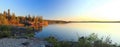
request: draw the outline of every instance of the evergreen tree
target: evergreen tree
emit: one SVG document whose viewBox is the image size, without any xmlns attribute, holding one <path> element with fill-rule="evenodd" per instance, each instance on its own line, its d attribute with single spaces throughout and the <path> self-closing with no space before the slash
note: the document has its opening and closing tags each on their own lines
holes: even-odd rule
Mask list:
<svg viewBox="0 0 120 47">
<path fill-rule="evenodd" d="M 32 19 L 29 13 L 28 17 L 28 21 L 32 21 Z"/>
<path fill-rule="evenodd" d="M 7 12 L 4 11 L 3 15 L 6 19 L 7 15 Z"/>
</svg>

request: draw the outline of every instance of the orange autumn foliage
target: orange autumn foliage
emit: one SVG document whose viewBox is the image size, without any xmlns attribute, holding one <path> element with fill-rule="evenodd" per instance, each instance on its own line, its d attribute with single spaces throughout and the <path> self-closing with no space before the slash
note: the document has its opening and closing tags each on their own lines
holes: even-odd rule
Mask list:
<svg viewBox="0 0 120 47">
<path fill-rule="evenodd" d="M 24 17 L 24 16 L 16 16 L 15 13 L 12 14 L 10 14 L 10 9 L 8 9 L 8 12 L 5 11 L 3 13 L 0 13 L 0 25 L 14 25 L 14 26 L 26 26 L 27 25 L 27 26 L 30 26 L 31 25 L 32 26 L 33 25 L 34 27 L 37 27 L 46 24 L 46 25 L 48 24 L 46 20 L 45 23 L 43 22 L 43 19 L 41 15 L 40 17 L 37 16 L 36 18 L 35 16 L 30 16 L 30 15 Z M 43 24 L 44 23 L 44 24 Z"/>
</svg>

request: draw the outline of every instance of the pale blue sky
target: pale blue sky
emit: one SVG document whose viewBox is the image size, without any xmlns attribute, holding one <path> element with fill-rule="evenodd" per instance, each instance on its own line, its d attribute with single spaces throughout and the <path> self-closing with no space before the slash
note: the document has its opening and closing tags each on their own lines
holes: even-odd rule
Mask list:
<svg viewBox="0 0 120 47">
<path fill-rule="evenodd" d="M 77 16 L 78 19 L 81 15 L 82 16 L 85 14 L 90 15 L 86 12 L 91 12 L 91 10 L 95 9 L 101 6 L 103 6 L 113 0 L 0 0 L 0 12 L 3 12 L 4 10 L 11 9 L 11 12 L 15 12 L 17 14 L 15 15 L 21 16 L 25 16 L 29 14 L 38 16 L 42 16 L 46 19 L 59 19 L 63 20 L 65 19 L 69 19 L 69 20 L 73 18 L 74 20 Z"/>
</svg>

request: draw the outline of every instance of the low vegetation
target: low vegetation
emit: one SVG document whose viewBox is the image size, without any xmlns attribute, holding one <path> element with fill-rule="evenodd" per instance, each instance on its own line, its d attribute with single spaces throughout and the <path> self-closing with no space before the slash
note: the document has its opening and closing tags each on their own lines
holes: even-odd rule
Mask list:
<svg viewBox="0 0 120 47">
<path fill-rule="evenodd" d="M 52 36 L 49 37 L 44 40 L 48 41 L 50 43 L 52 43 L 54 47 L 120 47 L 119 45 L 115 44 L 113 44 L 109 37 L 105 38 L 106 39 L 100 38 L 98 38 L 96 34 L 92 33 L 94 34 L 92 34 L 87 37 L 79 37 L 78 42 L 74 42 L 62 41 L 58 41 L 57 38 L 56 38 Z"/>
<path fill-rule="evenodd" d="M 11 26 L 1 25 L 0 26 L 0 38 L 8 37 L 12 36 L 11 33 Z"/>
<path fill-rule="evenodd" d="M 28 27 L 30 28 L 21 28 L 14 26 L 4 25 L 0 25 L 0 38 L 11 37 L 16 37 L 17 36 L 22 37 L 20 36 L 29 37 L 34 37 L 34 33 L 32 32 L 34 32 L 33 28 Z"/>
</svg>

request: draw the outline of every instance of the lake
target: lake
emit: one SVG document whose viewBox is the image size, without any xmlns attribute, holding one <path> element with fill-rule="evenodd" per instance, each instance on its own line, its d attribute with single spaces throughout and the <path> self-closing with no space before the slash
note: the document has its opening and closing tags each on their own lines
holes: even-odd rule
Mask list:
<svg viewBox="0 0 120 47">
<path fill-rule="evenodd" d="M 101 37 L 106 38 L 108 35 L 110 37 L 113 42 L 115 42 L 120 43 L 120 36 L 119 38 L 120 32 L 120 23 L 68 23 L 66 24 L 53 24 L 43 27 L 42 30 L 38 31 L 40 32 L 35 32 L 35 37 L 40 38 L 45 38 L 50 36 L 54 36 L 58 38 L 57 39 L 64 41 L 64 40 L 67 41 L 77 41 L 78 39 L 78 37 L 84 36 L 88 36 L 93 33 L 97 34 L 99 38 L 103 38 Z"/>
</svg>

